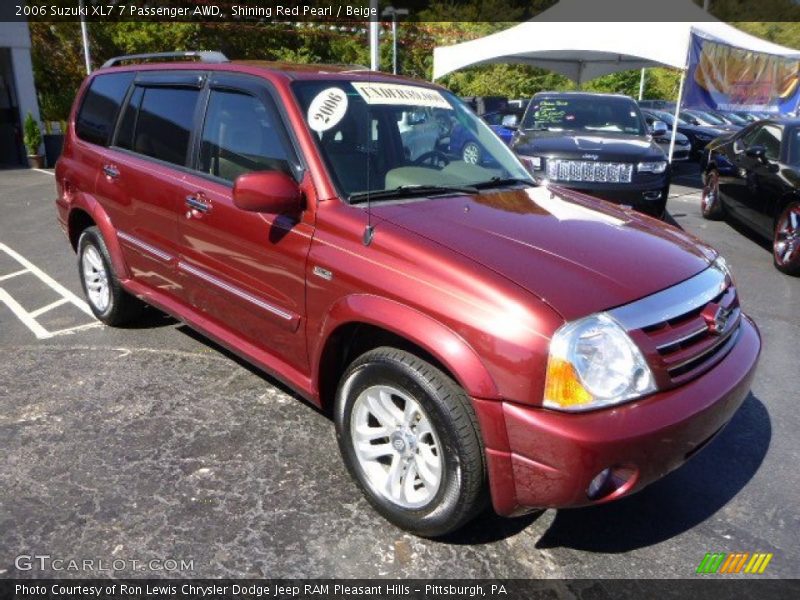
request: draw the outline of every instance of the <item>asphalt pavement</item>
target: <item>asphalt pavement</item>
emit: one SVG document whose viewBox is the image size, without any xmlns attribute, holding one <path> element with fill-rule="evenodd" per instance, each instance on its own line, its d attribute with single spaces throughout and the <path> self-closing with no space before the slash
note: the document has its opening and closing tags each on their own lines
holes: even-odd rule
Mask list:
<svg viewBox="0 0 800 600">
<path fill-rule="evenodd" d="M 797 433 L 800 428 L 797 391 L 800 281 L 775 271 L 769 250 L 729 223 L 703 221 L 699 209 L 699 182 L 695 170 L 683 168 L 676 178 L 668 208 L 676 223 L 718 248 L 733 266 L 744 308 L 756 320 L 764 339 L 763 354 L 752 392 L 727 428 L 685 466 L 631 498 L 600 507 L 544 512 L 517 519 L 502 519 L 487 512 L 465 530 L 442 541 L 421 540 L 382 521 L 361 496 L 340 461 L 331 421 L 287 389 L 174 320 L 152 309 L 133 327 L 113 330 L 94 321 L 82 299 L 75 257 L 55 220 L 53 174 L 30 170 L 0 170 L 0 548 L 0 577 L 85 576 L 302 577 L 414 577 L 585 578 L 692 577 L 706 552 L 774 552 L 764 577 L 800 577 L 800 511 L 797 506 L 800 478 Z M 53 559 L 105 561 L 112 571 L 48 570 Z M 45 555 L 51 559 L 17 559 Z"/>
</svg>

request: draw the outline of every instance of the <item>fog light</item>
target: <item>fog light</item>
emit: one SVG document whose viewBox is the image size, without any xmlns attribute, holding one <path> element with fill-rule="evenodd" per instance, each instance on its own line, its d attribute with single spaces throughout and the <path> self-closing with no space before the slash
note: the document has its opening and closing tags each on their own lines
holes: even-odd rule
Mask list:
<svg viewBox="0 0 800 600">
<path fill-rule="evenodd" d="M 587 489 L 587 495 L 589 499 L 597 501 L 612 496 L 621 496 L 632 488 L 635 483 L 637 471 L 636 467 L 624 465 L 607 468 L 598 473 L 592 480 Z"/>
<path fill-rule="evenodd" d="M 601 491 L 606 485 L 611 474 L 611 468 L 606 468 L 593 478 L 588 487 L 587 492 L 587 496 L 591 499 L 595 499 L 599 496 Z"/>
</svg>

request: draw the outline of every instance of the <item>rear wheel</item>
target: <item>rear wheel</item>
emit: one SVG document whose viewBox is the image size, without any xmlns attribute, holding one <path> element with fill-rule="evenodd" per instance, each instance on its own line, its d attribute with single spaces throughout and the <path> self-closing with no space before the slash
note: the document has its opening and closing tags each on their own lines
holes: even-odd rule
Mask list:
<svg viewBox="0 0 800 600">
<path fill-rule="evenodd" d="M 80 278 L 89 306 L 96 317 L 107 325 L 118 326 L 128 322 L 139 316 L 144 306 L 141 301 L 127 293 L 121 286 L 111 267 L 111 259 L 104 241 L 97 227 L 92 226 L 83 231 L 78 241 L 78 258 Z"/>
<path fill-rule="evenodd" d="M 462 526 L 484 507 L 486 496 L 484 453 L 475 416 L 469 398 L 455 382 L 434 366 L 407 352 L 395 348 L 383 347 L 364 354 L 348 368 L 338 389 L 335 410 L 337 438 L 346 466 L 368 500 L 380 514 L 395 525 L 419 535 L 429 537 L 441 536 Z"/>
<path fill-rule="evenodd" d="M 800 275 L 800 203 L 796 202 L 787 206 L 776 222 L 773 244 L 773 254 L 775 267 L 784 273 L 796 276 Z"/>
<path fill-rule="evenodd" d="M 711 170 L 706 174 L 704 187 L 702 192 L 701 205 L 701 209 L 703 217 L 710 220 L 720 220 L 723 216 L 723 211 L 720 198 L 719 189 L 719 176 L 717 170 Z"/>
</svg>

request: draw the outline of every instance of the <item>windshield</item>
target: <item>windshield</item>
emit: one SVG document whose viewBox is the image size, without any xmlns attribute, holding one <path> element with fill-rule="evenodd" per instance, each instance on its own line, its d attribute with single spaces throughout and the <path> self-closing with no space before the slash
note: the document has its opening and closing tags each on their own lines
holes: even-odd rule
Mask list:
<svg viewBox="0 0 800 600">
<path fill-rule="evenodd" d="M 666 112 L 660 111 L 650 111 L 655 117 L 664 122 L 670 127 L 672 127 L 674 122 L 674 115 Z M 687 121 L 679 117 L 678 123 L 682 125 L 688 125 Z"/>
<path fill-rule="evenodd" d="M 712 125 L 724 126 L 726 123 L 724 120 L 710 113 L 703 111 L 694 111 L 690 113 Z"/>
<path fill-rule="evenodd" d="M 292 87 L 327 166 L 340 192 L 347 198 L 401 189 L 407 193 L 418 187 L 420 194 L 433 195 L 438 188 L 464 189 L 494 181 L 520 180 L 533 184 L 530 174 L 503 142 L 455 96 L 446 91 L 421 86 L 377 81 L 347 81 L 339 80 L 294 81 Z"/>
<path fill-rule="evenodd" d="M 526 111 L 521 128 L 527 130 L 606 132 L 614 132 L 638 135 L 646 135 L 645 125 L 636 104 L 628 98 L 603 96 L 563 96 L 559 97 L 534 98 Z"/>
</svg>

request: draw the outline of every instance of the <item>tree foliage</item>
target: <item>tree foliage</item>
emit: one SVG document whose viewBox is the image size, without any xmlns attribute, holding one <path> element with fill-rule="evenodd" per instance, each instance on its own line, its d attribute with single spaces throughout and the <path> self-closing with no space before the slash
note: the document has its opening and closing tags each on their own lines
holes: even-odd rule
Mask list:
<svg viewBox="0 0 800 600">
<path fill-rule="evenodd" d="M 369 55 L 366 33 L 355 27 L 333 27 L 316 23 L 282 24 L 175 22 L 91 22 L 88 27 L 94 67 L 111 57 L 123 54 L 198 49 L 220 50 L 232 58 L 324 63 L 369 64 Z M 433 47 L 478 38 L 512 26 L 520 11 L 510 0 L 475 0 L 467 5 L 440 2 L 417 16 L 419 20 L 400 24 L 398 40 L 400 71 L 407 76 L 431 80 Z M 31 22 L 32 54 L 42 116 L 46 121 L 66 118 L 76 92 L 85 74 L 79 24 Z M 522 65 L 497 64 L 464 69 L 442 78 L 439 82 L 461 95 L 500 95 L 516 98 L 529 97 L 538 91 L 574 89 L 574 84 L 566 78 L 553 72 Z M 750 33 L 780 44 L 800 48 L 800 27 L 795 23 L 748 23 L 734 23 Z M 644 97 L 674 99 L 677 95 L 679 75 L 677 71 L 664 68 L 647 69 Z M 638 95 L 640 71 L 636 70 L 612 74 L 587 83 L 585 89 Z M 745 4 L 737 0 L 712 0 L 712 12 L 721 18 L 736 20 L 747 14 Z M 381 64 L 384 70 L 391 70 L 391 36 L 385 33 L 381 46 Z M 761 0 L 775 4 L 775 15 L 799 9 L 787 0 Z M 535 10 L 543 9 L 553 4 L 553 0 L 531 0 Z M 487 22 L 482 19 L 503 15 L 507 22 Z"/>
</svg>

